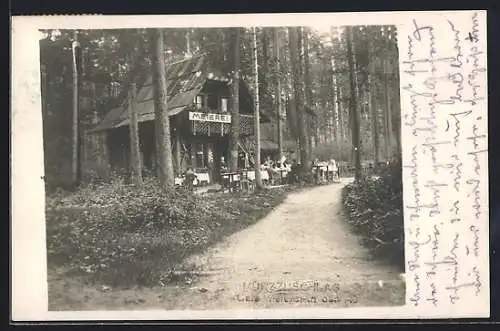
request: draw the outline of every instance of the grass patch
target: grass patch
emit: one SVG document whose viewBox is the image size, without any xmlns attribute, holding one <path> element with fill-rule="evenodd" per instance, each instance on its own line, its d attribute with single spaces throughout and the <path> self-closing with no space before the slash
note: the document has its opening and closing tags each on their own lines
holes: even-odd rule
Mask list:
<svg viewBox="0 0 500 331">
<path fill-rule="evenodd" d="M 120 180 L 116 180 L 111 183 L 87 186 L 74 193 L 58 192 L 47 197 L 46 217 L 48 268 L 54 270 L 65 270 L 66 275 L 82 277 L 87 285 L 104 284 L 117 288 L 124 288 L 140 286 L 152 286 L 172 281 L 175 269 L 187 256 L 202 250 L 219 241 L 223 238 L 256 222 L 284 200 L 288 192 L 295 188 L 290 186 L 264 190 L 255 194 L 240 193 L 196 195 L 181 188 L 166 192 L 161 191 L 155 180 L 150 179 L 140 188 L 129 185 Z"/>
</svg>

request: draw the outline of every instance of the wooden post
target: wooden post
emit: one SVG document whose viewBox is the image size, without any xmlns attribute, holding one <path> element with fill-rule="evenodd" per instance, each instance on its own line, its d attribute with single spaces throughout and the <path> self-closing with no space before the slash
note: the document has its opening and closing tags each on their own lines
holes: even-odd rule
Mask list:
<svg viewBox="0 0 500 331">
<path fill-rule="evenodd" d="M 130 148 L 130 161 L 131 179 L 134 184 L 139 185 L 143 185 L 142 172 L 142 160 L 140 149 L 140 141 L 138 121 L 137 110 L 135 105 L 136 97 L 136 84 L 131 82 L 130 87 L 128 105 L 130 123 L 129 124 Z"/>
<path fill-rule="evenodd" d="M 255 89 L 254 87 L 255 101 L 254 114 L 255 120 L 254 124 L 255 134 L 255 160 L 254 165 L 255 173 L 256 189 L 260 190 L 263 188 L 262 184 L 262 180 L 260 170 L 261 163 L 260 156 L 261 147 L 260 140 L 260 115 L 259 92 L 259 84 L 258 65 L 257 46 L 256 29 L 257 28 L 253 27 L 253 47 L 255 78 Z"/>
<path fill-rule="evenodd" d="M 201 168 L 205 168 L 205 163 L 206 147 L 206 143 L 202 142 L 204 143 L 200 143 L 201 149 Z"/>
<path fill-rule="evenodd" d="M 213 144 L 212 142 L 208 142 L 207 145 L 207 164 L 209 175 L 210 183 L 213 183 L 214 179 L 214 171 L 213 148 Z"/>
<path fill-rule="evenodd" d="M 215 182 L 219 182 L 220 181 L 221 167 L 221 159 L 220 144 L 216 141 L 218 140 L 214 140 L 213 151 L 213 169 L 214 167 L 213 173 L 214 177 L 213 181 Z"/>
<path fill-rule="evenodd" d="M 73 54 L 73 90 L 72 135 L 72 181 L 75 188 L 77 187 L 80 181 L 80 143 L 79 120 L 79 110 L 80 106 L 79 102 L 80 76 L 80 45 L 78 41 L 78 31 L 74 29 L 72 46 Z"/>
<path fill-rule="evenodd" d="M 191 145 L 190 153 L 191 167 L 194 169 L 196 166 L 196 155 L 197 149 L 196 151 L 197 146 L 196 141 L 192 140 Z"/>
</svg>

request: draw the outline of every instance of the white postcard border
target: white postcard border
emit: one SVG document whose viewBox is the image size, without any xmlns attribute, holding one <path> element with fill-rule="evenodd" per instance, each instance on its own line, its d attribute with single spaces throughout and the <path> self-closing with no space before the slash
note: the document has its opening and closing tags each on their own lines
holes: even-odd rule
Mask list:
<svg viewBox="0 0 500 331">
<path fill-rule="evenodd" d="M 487 156 L 481 158 L 480 178 L 487 180 L 482 182 L 481 209 L 483 213 L 477 222 L 480 229 L 480 250 L 477 262 L 482 271 L 483 292 L 479 298 L 469 296 L 458 304 L 445 304 L 444 300 L 435 308 L 428 302 L 417 307 L 413 306 L 409 299 L 415 289 L 407 283 L 407 304 L 401 307 L 377 307 L 334 309 L 305 309 L 206 311 L 92 311 L 76 312 L 48 311 L 44 206 L 45 202 L 40 82 L 39 44 L 40 34 L 38 30 L 51 28 L 82 29 L 165 27 L 282 26 L 314 25 L 319 26 L 362 25 L 396 25 L 398 29 L 400 57 L 401 97 L 402 118 L 411 111 L 408 97 L 403 87 L 408 80 L 401 62 L 401 56 L 408 47 L 406 36 L 415 30 L 414 20 L 442 25 L 446 24 L 446 20 L 452 20 L 457 27 L 467 29 L 475 12 L 479 20 L 478 30 L 481 36 L 481 48 L 484 53 L 480 60 L 486 69 L 486 11 L 460 11 L 456 12 L 394 12 L 360 13 L 203 15 L 146 16 L 39 16 L 13 17 L 12 26 L 12 185 L 12 319 L 17 321 L 40 320 L 133 320 L 260 319 L 340 319 L 489 317 L 489 237 L 487 171 Z M 414 143 L 409 127 L 402 125 L 404 160 L 409 156 L 406 146 Z M 484 118 L 480 123 L 481 130 L 487 129 L 487 102 L 482 102 L 477 110 Z M 410 211 L 405 207 L 405 237 L 411 239 L 409 221 Z M 487 96 L 485 74 L 480 82 L 480 94 Z M 407 262 L 415 249 L 407 240 L 406 247 Z M 422 231 L 431 231 L 433 222 L 421 223 Z M 404 187 L 412 180 L 405 169 L 404 176 Z M 463 213 L 473 215 L 473 210 L 464 205 Z M 411 200 L 411 194 L 405 190 L 405 204 Z M 419 170 L 419 174 L 430 170 L 426 167 Z M 434 281 L 442 286 L 443 279 Z M 413 274 L 407 270 L 407 278 Z M 473 170 L 464 168 L 464 172 Z"/>
</svg>

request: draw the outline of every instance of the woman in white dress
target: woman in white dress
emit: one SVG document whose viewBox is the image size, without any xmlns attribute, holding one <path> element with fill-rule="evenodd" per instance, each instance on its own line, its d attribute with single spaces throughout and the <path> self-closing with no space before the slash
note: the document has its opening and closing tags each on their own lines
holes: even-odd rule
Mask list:
<svg viewBox="0 0 500 331">
<path fill-rule="evenodd" d="M 334 159 L 330 159 L 328 166 L 329 170 L 333 173 L 333 180 L 336 181 L 340 181 L 339 172 L 339 170 L 336 162 Z"/>
</svg>

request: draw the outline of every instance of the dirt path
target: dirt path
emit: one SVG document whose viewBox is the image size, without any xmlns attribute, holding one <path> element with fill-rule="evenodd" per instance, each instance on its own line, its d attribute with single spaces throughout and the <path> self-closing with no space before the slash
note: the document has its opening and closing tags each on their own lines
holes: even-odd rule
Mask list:
<svg viewBox="0 0 500 331">
<path fill-rule="evenodd" d="M 228 309 L 308 307 L 384 306 L 404 304 L 405 286 L 396 270 L 370 260 L 366 250 L 361 246 L 357 237 L 351 234 L 341 213 L 341 189 L 349 181 L 345 180 L 340 184 L 333 184 L 310 189 L 289 195 L 286 201 L 257 223 L 228 237 L 222 242 L 202 254 L 193 256 L 185 262 L 186 270 L 197 270 L 198 277 L 191 283 L 144 289 L 114 290 L 103 292 L 91 288 L 64 296 L 74 299 L 74 303 L 65 303 L 65 309 L 149 309 L 153 308 L 168 309 Z M 53 308 L 61 307 L 56 297 L 53 301 Z"/>
<path fill-rule="evenodd" d="M 187 264 L 195 265 L 202 277 L 186 296 L 181 295 L 172 302 L 172 308 L 217 309 L 249 306 L 266 308 L 287 305 L 301 306 L 320 305 L 385 305 L 404 304 L 404 285 L 397 271 L 389 267 L 380 265 L 370 260 L 365 249 L 361 246 L 357 237 L 351 234 L 341 214 L 341 189 L 348 181 L 344 180 L 342 184 L 332 184 L 289 195 L 286 201 L 263 219 L 254 225 L 229 237 L 223 242 L 203 254 L 191 257 Z"/>
</svg>

